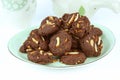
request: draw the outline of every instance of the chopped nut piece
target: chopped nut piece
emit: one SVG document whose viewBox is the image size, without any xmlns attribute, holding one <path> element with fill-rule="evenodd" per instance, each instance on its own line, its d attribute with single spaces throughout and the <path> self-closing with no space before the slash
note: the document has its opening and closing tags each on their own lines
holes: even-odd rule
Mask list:
<svg viewBox="0 0 120 80">
<path fill-rule="evenodd" d="M 26 47 L 30 49 L 32 47 L 28 46 Z"/>
<path fill-rule="evenodd" d="M 50 52 L 46 52 L 46 54 L 48 54 L 50 56 L 54 55 Z"/>
<path fill-rule="evenodd" d="M 74 13 L 68 23 L 70 24 L 74 19 L 75 16 Z"/>
<path fill-rule="evenodd" d="M 49 18 L 50 20 L 54 20 L 52 16 L 49 16 Z"/>
<path fill-rule="evenodd" d="M 46 19 L 46 24 L 50 25 L 54 25 L 55 24 L 51 22 L 47 20 Z"/>
<path fill-rule="evenodd" d="M 44 51 L 42 50 L 40 50 L 40 54 L 42 55 Z"/>
<path fill-rule="evenodd" d="M 41 37 L 44 42 L 45 40 L 43 36 L 42 35 Z"/>
<path fill-rule="evenodd" d="M 94 40 L 92 40 L 94 39 L 90 40 L 90 43 L 93 48 L 94 44 Z"/>
<path fill-rule="evenodd" d="M 65 41 L 66 42 L 69 40 L 66 38 Z"/>
<path fill-rule="evenodd" d="M 75 17 L 74 21 L 77 21 L 79 17 L 79 14 L 77 14 L 76 19 Z"/>
<path fill-rule="evenodd" d="M 79 64 L 81 61 L 78 61 Z"/>
<path fill-rule="evenodd" d="M 38 59 L 39 59 L 38 55 L 37 58 Z"/>
<path fill-rule="evenodd" d="M 65 31 L 70 31 L 67 29 L 65 29 Z"/>
<path fill-rule="evenodd" d="M 86 40 L 87 43 L 90 43 L 88 42 L 90 41 Z"/>
<path fill-rule="evenodd" d="M 41 50 L 41 47 L 39 47 L 38 50 Z"/>
<path fill-rule="evenodd" d="M 30 55 L 34 54 L 34 51 L 33 51 L 29 53 L 32 54 Z"/>
<path fill-rule="evenodd" d="M 32 49 L 26 49 L 26 52 L 28 52 L 32 51 Z"/>
<path fill-rule="evenodd" d="M 99 37 L 98 41 L 98 45 L 102 44 L 101 43 L 101 37 Z"/>
<path fill-rule="evenodd" d="M 95 46 L 95 51 L 98 52 L 96 43 Z"/>
<path fill-rule="evenodd" d="M 38 43 L 38 41 L 34 38 L 32 38 L 32 41 L 36 43 L 37 45 Z"/>
<path fill-rule="evenodd" d="M 79 52 L 66 52 L 65 54 L 67 55 L 68 54 L 79 54 Z"/>
<path fill-rule="evenodd" d="M 77 24 L 77 28 L 80 28 L 80 24 Z"/>
<path fill-rule="evenodd" d="M 56 46 L 57 48 L 60 44 L 60 38 L 58 37 L 57 36 L 56 41 L 57 41 Z"/>
</svg>

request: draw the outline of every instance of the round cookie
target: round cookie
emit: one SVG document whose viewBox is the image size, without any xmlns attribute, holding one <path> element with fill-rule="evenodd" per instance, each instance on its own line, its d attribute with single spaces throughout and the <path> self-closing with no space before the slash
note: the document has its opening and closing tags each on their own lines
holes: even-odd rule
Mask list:
<svg viewBox="0 0 120 80">
<path fill-rule="evenodd" d="M 89 31 L 90 27 L 90 23 L 87 17 L 83 16 L 82 15 L 79 19 L 78 17 L 78 20 L 72 24 L 72 27 L 69 32 L 73 35 L 80 38 L 84 37 Z"/>
<path fill-rule="evenodd" d="M 53 58 L 53 54 L 50 52 L 45 52 L 42 50 L 35 50 L 37 51 L 28 52 L 28 56 L 27 54 L 29 60 L 36 63 L 42 64 L 46 64 L 54 62 L 56 60 Z"/>
<path fill-rule="evenodd" d="M 76 13 L 68 14 L 67 13 L 63 15 L 61 19 L 62 23 L 62 27 L 65 29 L 67 29 L 71 28 L 73 22 L 77 21 L 80 16 L 79 13 Z"/>
<path fill-rule="evenodd" d="M 30 32 L 30 36 L 39 35 L 38 33 L 38 29 L 35 29 Z"/>
<path fill-rule="evenodd" d="M 74 65 L 84 63 L 84 62 L 86 59 L 86 57 L 84 53 L 80 52 L 66 52 L 66 54 L 60 58 L 60 62 L 61 62 L 68 65 Z"/>
<path fill-rule="evenodd" d="M 80 26 L 89 26 L 90 24 L 90 23 L 89 19 L 85 16 L 80 16 L 80 18 L 78 18 L 77 22 L 80 23 Z"/>
<path fill-rule="evenodd" d="M 66 31 L 62 30 L 52 36 L 50 40 L 49 47 L 50 51 L 56 56 L 60 56 L 64 55 L 64 53 L 71 50 L 72 42 L 72 38 Z"/>
<path fill-rule="evenodd" d="M 31 31 L 28 37 L 20 48 L 20 52 L 24 53 L 32 51 L 36 48 L 38 48 L 38 44 L 36 44 L 30 39 L 33 37 L 37 38 L 38 39 L 39 38 L 38 33 L 38 29 L 35 29 Z"/>
<path fill-rule="evenodd" d="M 86 36 L 82 39 L 80 41 L 80 46 L 82 50 L 85 54 L 87 57 L 94 57 L 95 55 L 95 57 L 100 55 L 101 54 L 101 50 L 103 46 L 102 43 L 102 41 L 100 37 L 96 35 L 88 35 Z"/>
<path fill-rule="evenodd" d="M 24 53 L 28 52 L 33 51 L 33 50 L 30 45 L 31 44 L 30 41 L 26 40 L 20 48 L 19 51 L 23 53 Z"/>
<path fill-rule="evenodd" d="M 93 26 L 95 25 L 91 25 L 91 27 L 89 33 L 89 34 L 98 35 L 96 36 L 101 36 L 103 33 L 101 29 L 96 27 Z"/>
<path fill-rule="evenodd" d="M 29 52 L 37 49 L 41 49 L 46 51 L 47 49 L 48 51 L 48 46 L 47 42 L 43 36 L 38 35 L 37 30 L 39 29 L 34 29 L 36 30 L 32 30 L 29 36 L 25 42 L 23 44 L 20 49 L 20 53 L 21 52 L 25 53 L 23 52 Z"/>
<path fill-rule="evenodd" d="M 60 22 L 60 21 L 57 17 L 51 16 L 49 16 L 45 18 L 42 22 L 40 27 L 38 31 L 41 36 L 47 36 L 56 32 L 59 30 Z"/>
</svg>

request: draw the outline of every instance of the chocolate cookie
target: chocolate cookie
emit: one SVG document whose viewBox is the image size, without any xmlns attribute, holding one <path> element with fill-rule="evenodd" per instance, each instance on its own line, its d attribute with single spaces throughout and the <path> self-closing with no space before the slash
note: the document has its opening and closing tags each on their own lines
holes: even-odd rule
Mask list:
<svg viewBox="0 0 120 80">
<path fill-rule="evenodd" d="M 91 27 L 89 33 L 89 34 L 98 35 L 96 36 L 101 36 L 103 34 L 102 30 L 96 27 L 93 26 L 95 25 L 91 25 Z"/>
<path fill-rule="evenodd" d="M 43 20 L 39 29 L 39 31 L 38 31 L 41 36 L 47 36 L 56 32 L 59 30 L 60 22 L 58 18 L 53 16 L 49 16 L 47 17 Z"/>
<path fill-rule="evenodd" d="M 85 16 L 80 16 L 80 19 L 79 17 L 77 21 L 80 25 L 81 26 L 89 26 L 90 24 L 90 20 Z"/>
<path fill-rule="evenodd" d="M 72 37 L 72 45 L 71 49 L 78 49 L 79 47 L 79 39 L 76 39 L 73 35 Z"/>
<path fill-rule="evenodd" d="M 25 42 L 23 44 L 20 49 L 20 51 L 24 53 L 25 52 L 29 52 L 37 49 L 48 50 L 48 46 L 47 42 L 43 36 L 38 35 L 37 30 L 39 29 L 34 29 L 36 30 L 32 30 L 29 36 Z"/>
<path fill-rule="evenodd" d="M 39 35 L 38 33 L 38 29 L 35 29 L 30 32 L 30 36 Z"/>
<path fill-rule="evenodd" d="M 76 13 L 68 14 L 67 13 L 63 15 L 61 19 L 62 23 L 62 27 L 65 29 L 67 29 L 71 28 L 73 22 L 77 21 L 80 16 L 79 13 Z"/>
<path fill-rule="evenodd" d="M 38 29 L 35 29 L 31 31 L 29 37 L 27 39 L 20 48 L 20 52 L 26 53 L 27 52 L 33 51 L 33 49 L 38 48 L 38 44 L 36 44 L 30 39 L 33 37 L 35 37 L 37 40 L 39 36 L 38 35 Z"/>
<path fill-rule="evenodd" d="M 64 55 L 65 52 L 70 51 L 72 44 L 72 38 L 68 33 L 63 30 L 61 31 L 60 31 L 51 37 L 50 41 L 49 46 L 50 51 L 56 56 L 60 56 Z"/>
<path fill-rule="evenodd" d="M 30 41 L 26 40 L 20 48 L 19 51 L 23 53 L 24 53 L 28 52 L 33 51 L 33 50 L 30 45 L 31 45 Z"/>
<path fill-rule="evenodd" d="M 77 38 L 82 38 L 85 34 L 85 30 L 82 30 L 77 28 L 75 29 L 76 28 L 71 28 L 69 31 L 69 33 L 73 35 L 74 36 L 79 37 Z"/>
<path fill-rule="evenodd" d="M 87 36 L 80 40 L 80 46 L 83 52 L 84 52 L 87 57 L 99 56 L 101 54 L 101 50 L 103 46 L 102 43 L 102 41 L 100 37 L 96 35 L 87 35 Z"/>
<path fill-rule="evenodd" d="M 86 57 L 84 53 L 80 52 L 68 52 L 63 56 L 61 57 L 60 61 L 65 64 L 70 65 L 74 65 L 84 63 L 84 62 L 86 59 Z"/>
<path fill-rule="evenodd" d="M 81 38 L 85 36 L 89 31 L 90 27 L 90 23 L 87 17 L 83 16 L 82 15 L 79 19 L 78 17 L 78 20 L 72 24 L 72 28 L 70 29 L 70 33 L 75 36 Z"/>
<path fill-rule="evenodd" d="M 42 64 L 46 64 L 54 62 L 56 60 L 53 58 L 53 54 L 50 52 L 45 52 L 42 50 L 35 50 L 37 51 L 28 52 L 28 56 L 27 54 L 29 60 L 36 63 Z"/>
</svg>

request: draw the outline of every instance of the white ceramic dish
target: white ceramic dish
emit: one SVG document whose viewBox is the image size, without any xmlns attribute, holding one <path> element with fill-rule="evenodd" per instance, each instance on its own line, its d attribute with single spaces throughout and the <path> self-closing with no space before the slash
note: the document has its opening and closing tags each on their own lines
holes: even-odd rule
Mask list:
<svg viewBox="0 0 120 80">
<path fill-rule="evenodd" d="M 51 63 L 53 64 L 43 65 L 35 63 L 32 62 L 28 60 L 27 55 L 28 54 L 21 53 L 19 50 L 20 46 L 21 46 L 28 36 L 31 30 L 35 29 L 36 28 L 38 27 L 32 27 L 25 30 L 21 32 L 20 32 L 11 38 L 8 44 L 8 48 L 12 55 L 19 59 L 32 64 L 35 65 L 43 66 L 45 67 L 60 68 L 66 68 L 80 66 L 84 65 L 89 64 L 103 58 L 105 56 L 110 53 L 110 52 L 113 48 L 115 44 L 115 38 L 113 33 L 106 27 L 99 25 L 95 25 L 95 26 L 100 28 L 103 32 L 102 38 L 103 42 L 103 47 L 101 55 L 98 57 L 87 58 L 85 62 L 81 64 L 75 65 L 66 65 L 59 62 Z"/>
</svg>

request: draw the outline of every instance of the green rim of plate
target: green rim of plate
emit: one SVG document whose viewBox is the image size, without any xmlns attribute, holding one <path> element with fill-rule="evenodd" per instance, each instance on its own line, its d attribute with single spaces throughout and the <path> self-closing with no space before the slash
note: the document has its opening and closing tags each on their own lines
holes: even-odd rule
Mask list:
<svg viewBox="0 0 120 80">
<path fill-rule="evenodd" d="M 19 49 L 20 47 L 27 38 L 28 37 L 30 32 L 32 31 L 30 30 L 36 29 L 39 27 L 32 27 L 28 28 L 23 31 L 20 32 L 11 38 L 8 43 L 8 48 L 11 54 L 17 58 L 23 61 L 34 64 L 35 65 L 37 65 L 50 68 L 59 68 L 57 69 L 64 68 L 71 68 L 80 66 L 84 65 L 89 64 L 103 58 L 104 57 L 108 54 L 110 53 L 113 48 L 115 44 L 115 40 L 116 40 L 114 35 L 113 32 L 106 27 L 96 24 L 94 24 L 94 26 L 99 28 L 103 31 L 103 35 L 101 36 L 103 41 L 103 47 L 102 52 L 100 56 L 96 57 L 87 58 L 85 62 L 81 64 L 73 65 L 66 65 L 62 63 L 58 62 L 53 63 L 45 65 L 38 64 L 30 61 L 27 59 L 27 54 L 26 54 L 19 52 Z"/>
</svg>

